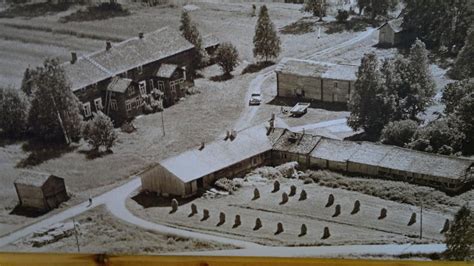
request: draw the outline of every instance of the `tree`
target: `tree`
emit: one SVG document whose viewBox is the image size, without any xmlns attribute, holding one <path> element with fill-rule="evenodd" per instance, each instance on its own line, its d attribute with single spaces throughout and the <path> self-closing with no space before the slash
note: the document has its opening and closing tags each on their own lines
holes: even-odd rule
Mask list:
<svg viewBox="0 0 474 266">
<path fill-rule="evenodd" d="M 314 15 L 312 16 L 319 16 L 319 21 L 322 21 L 324 16 L 326 16 L 326 11 L 327 7 L 326 0 L 307 0 L 304 2 L 303 9 L 301 9 L 305 12 L 310 12 Z"/>
<path fill-rule="evenodd" d="M 362 15 L 363 10 L 367 7 L 371 5 L 370 4 L 371 0 L 357 0 L 357 4 L 359 11 L 359 16 Z"/>
<path fill-rule="evenodd" d="M 20 137 L 26 133 L 28 126 L 27 126 L 29 106 L 29 99 L 23 92 L 16 89 L 12 87 L 8 87 L 4 88 L 0 88 L 0 131 L 3 131 L 3 134 L 9 137 L 15 138 Z"/>
<path fill-rule="evenodd" d="M 397 121 L 393 122 L 389 122 L 382 131 L 381 141 L 385 144 L 394 145 L 401 147 L 403 147 L 411 142 L 412 138 L 416 131 L 418 127 L 417 122 L 408 119 L 406 120 Z"/>
<path fill-rule="evenodd" d="M 458 121 L 453 117 L 433 121 L 426 126 L 418 128 L 413 137 L 413 141 L 406 146 L 408 147 L 417 150 L 449 155 L 457 152 L 461 150 L 466 137 L 459 129 Z"/>
<path fill-rule="evenodd" d="M 103 113 L 99 111 L 98 113 L 94 113 L 94 118 L 83 125 L 82 131 L 82 135 L 84 139 L 92 146 L 95 151 L 98 151 L 101 146 L 104 146 L 108 152 L 115 143 L 117 138 L 117 134 L 114 129 L 113 123 L 109 117 Z"/>
<path fill-rule="evenodd" d="M 336 18 L 337 22 L 342 23 L 346 22 L 349 17 L 349 12 L 345 10 L 338 10 L 338 15 L 337 13 Z"/>
<path fill-rule="evenodd" d="M 474 55 L 474 27 L 469 33 L 467 38 L 463 47 L 457 56 L 457 57 L 452 68 L 449 72 L 450 76 L 457 79 L 463 79 L 470 78 L 474 77 L 474 59 L 473 61 Z"/>
<path fill-rule="evenodd" d="M 472 0 L 447 0 L 443 1 L 435 0 L 413 0 L 406 1 L 405 14 L 402 26 L 404 30 L 413 33 L 425 43 L 429 49 L 439 49 L 441 52 L 444 46 L 450 54 L 456 54 L 464 44 L 470 26 L 474 24 L 474 13 L 471 4 Z"/>
<path fill-rule="evenodd" d="M 67 80 L 63 69 L 56 59 L 46 59 L 41 67 L 36 68 L 34 77 L 32 82 L 36 85 L 32 95 L 31 103 L 31 107 L 29 112 L 28 121 L 31 131 L 36 137 L 45 141 L 64 141 L 69 144 L 72 141 L 78 141 L 80 137 L 80 131 L 82 119 L 80 112 L 80 102 L 73 93 Z"/>
<path fill-rule="evenodd" d="M 274 27 L 274 25 L 270 19 L 266 5 L 263 5 L 260 10 L 255 30 L 255 34 L 253 39 L 254 47 L 253 51 L 254 57 L 258 57 L 262 58 L 267 62 L 269 58 L 276 58 L 280 54 L 281 48 L 281 42 Z"/>
<path fill-rule="evenodd" d="M 447 114 L 454 114 L 455 110 L 459 106 L 462 99 L 469 94 L 474 92 L 474 79 L 464 79 L 466 80 L 457 81 L 449 84 L 445 86 L 442 97 L 441 102 L 445 104 L 445 108 L 444 112 Z"/>
<path fill-rule="evenodd" d="M 204 52 L 202 48 L 202 39 L 196 25 L 192 22 L 190 17 L 187 11 L 183 10 L 181 17 L 181 24 L 179 28 L 184 38 L 195 46 L 196 53 L 193 59 L 193 64 L 196 69 L 202 66 L 202 60 L 204 56 Z"/>
<path fill-rule="evenodd" d="M 474 92 L 472 91 L 461 99 L 458 107 L 456 110 L 455 114 L 459 122 L 459 129 L 465 136 L 463 147 L 463 152 L 466 154 L 474 154 L 474 117 L 473 113 L 474 107 Z"/>
<path fill-rule="evenodd" d="M 435 94 L 435 83 L 433 78 L 429 69 L 428 51 L 426 49 L 425 45 L 422 41 L 417 39 L 410 49 L 410 53 L 408 57 L 410 68 L 410 74 L 409 76 L 411 92 L 407 97 L 407 108 L 411 119 L 415 119 L 417 114 L 425 111 L 427 107 L 432 101 L 432 99 Z"/>
<path fill-rule="evenodd" d="M 465 203 L 458 211 L 455 215 L 450 229 L 446 232 L 445 236 L 447 249 L 445 253 L 446 257 L 451 260 L 456 260 L 460 261 L 465 260 L 469 261 L 474 259 L 474 255 L 472 251 L 472 248 L 474 244 L 474 216 L 470 207 Z"/>
<path fill-rule="evenodd" d="M 383 85 L 382 73 L 380 72 L 378 60 L 374 53 L 365 54 L 361 61 L 357 74 L 357 79 L 354 85 L 354 94 L 349 103 L 350 116 L 347 124 L 355 130 L 362 128 L 370 137 L 377 137 L 385 125 L 390 121 L 390 117 L 393 112 L 391 105 L 387 101 L 386 96 L 384 92 Z"/>
<path fill-rule="evenodd" d="M 34 86 L 33 82 L 33 78 L 36 72 L 28 67 L 25 71 L 24 74 L 22 81 L 21 87 L 21 91 L 23 91 L 27 96 L 31 96 L 33 91 Z"/>
<path fill-rule="evenodd" d="M 215 59 L 217 64 L 221 67 L 225 75 L 229 76 L 233 69 L 238 65 L 238 61 L 239 57 L 237 49 L 230 43 L 222 43 L 216 51 Z"/>
<path fill-rule="evenodd" d="M 396 10 L 395 9 L 398 4 L 398 0 L 357 0 L 357 4 L 359 11 L 359 15 L 361 15 L 363 11 L 364 10 L 369 11 L 371 15 L 371 20 L 375 20 L 378 15 L 387 15 L 388 11 L 392 10 Z"/>
</svg>

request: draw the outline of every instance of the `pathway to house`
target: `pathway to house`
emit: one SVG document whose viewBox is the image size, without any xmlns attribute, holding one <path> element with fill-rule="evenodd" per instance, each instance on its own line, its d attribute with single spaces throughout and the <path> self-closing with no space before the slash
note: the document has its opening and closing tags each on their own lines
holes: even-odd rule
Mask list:
<svg viewBox="0 0 474 266">
<path fill-rule="evenodd" d="M 260 105 L 254 106 L 249 106 L 248 103 L 250 99 L 252 93 L 261 93 L 261 88 L 264 82 L 269 78 L 276 74 L 274 72 L 276 65 L 266 69 L 264 72 L 258 75 L 250 82 L 244 101 L 245 107 L 236 123 L 235 122 L 234 127 L 237 131 L 243 129 L 249 125 L 255 116 L 258 110 Z M 375 28 L 369 28 L 365 31 L 360 33 L 355 37 L 347 41 L 340 43 L 328 48 L 314 52 L 314 51 L 307 52 L 295 57 L 302 59 L 308 59 L 315 60 L 323 56 L 334 52 L 339 50 L 348 48 L 357 43 L 364 40 L 372 35 L 376 30 Z"/>
</svg>

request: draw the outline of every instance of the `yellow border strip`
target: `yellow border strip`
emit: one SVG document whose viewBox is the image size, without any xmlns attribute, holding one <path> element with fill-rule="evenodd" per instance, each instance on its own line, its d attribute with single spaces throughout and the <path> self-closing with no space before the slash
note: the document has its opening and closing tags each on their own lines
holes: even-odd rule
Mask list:
<svg viewBox="0 0 474 266">
<path fill-rule="evenodd" d="M 329 266 L 336 265 L 367 266 L 384 265 L 404 266 L 415 265 L 431 265 L 435 266 L 440 265 L 473 265 L 472 262 L 423 261 L 397 260 L 383 260 L 331 259 L 309 258 L 274 258 L 252 257 L 219 257 L 177 256 L 114 256 L 90 254 L 47 254 L 25 253 L 0 253 L 0 266 L 37 265 L 79 265 L 83 266 L 96 265 L 111 265 L 115 266 L 126 265 L 130 265 L 145 266 L 149 265 L 172 266 L 232 266 L 236 265 L 259 266 L 265 265 L 272 266 L 289 265 L 296 266 L 319 265 Z"/>
</svg>

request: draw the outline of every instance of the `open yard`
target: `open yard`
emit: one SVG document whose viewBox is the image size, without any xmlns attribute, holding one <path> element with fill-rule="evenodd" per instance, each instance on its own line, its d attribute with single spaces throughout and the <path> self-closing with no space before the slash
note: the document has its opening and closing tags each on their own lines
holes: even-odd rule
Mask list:
<svg viewBox="0 0 474 266">
<path fill-rule="evenodd" d="M 248 175 L 242 187 L 231 195 L 216 198 L 200 197 L 179 206 L 178 211 L 170 214 L 170 207 L 157 204 L 144 208 L 131 198 L 128 202 L 128 208 L 141 217 L 145 219 L 183 228 L 242 239 L 268 245 L 304 246 L 311 245 L 339 245 L 362 244 L 401 243 L 411 243 L 416 242 L 429 243 L 440 242 L 444 239 L 444 235 L 440 233 L 446 218 L 451 218 L 451 213 L 425 209 L 423 213 L 423 239 L 419 241 L 419 215 L 415 223 L 407 225 L 413 212 L 419 214 L 419 207 L 395 202 L 353 191 L 337 188 L 330 188 L 314 183 L 307 183 L 300 179 L 280 178 L 281 187 L 279 191 L 273 192 L 273 181 L 253 175 Z M 289 197 L 288 203 L 282 203 L 282 192 L 289 193 L 291 184 L 297 187 L 296 195 Z M 355 200 L 360 200 L 360 211 L 352 214 Z M 190 217 L 192 203 L 196 204 L 199 213 Z M 262 226 L 259 230 L 254 229 L 256 218 L 261 218 Z M 241 225 L 235 227 L 234 222 L 235 215 L 241 215 Z M 225 223 L 218 225 L 220 212 L 225 212 Z M 260 198 L 253 200 L 253 192 L 256 187 L 260 193 Z M 277 225 L 280 221 L 283 225 L 284 232 L 276 233 Z M 300 235 L 302 223 L 307 226 L 307 235 Z M 210 213 L 209 219 L 203 219 L 203 209 L 208 209 Z M 387 209 L 387 217 L 380 219 L 381 208 Z M 328 198 L 331 193 L 335 197 L 334 203 L 328 206 Z M 329 227 L 330 237 L 324 238 L 323 233 L 325 227 Z M 307 193 L 307 199 L 299 200 L 302 189 Z M 336 214 L 336 205 L 340 205 L 340 214 Z"/>
</svg>

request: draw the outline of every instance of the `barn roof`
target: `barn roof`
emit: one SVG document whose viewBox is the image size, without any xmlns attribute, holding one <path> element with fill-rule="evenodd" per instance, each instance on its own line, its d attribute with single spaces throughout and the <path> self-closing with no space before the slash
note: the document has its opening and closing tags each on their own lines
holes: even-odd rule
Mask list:
<svg viewBox="0 0 474 266">
<path fill-rule="evenodd" d="M 202 39 L 202 46 L 204 49 L 215 46 L 219 45 L 220 43 L 219 39 L 214 35 L 212 34 L 207 34 L 209 35 L 205 35 Z"/>
<path fill-rule="evenodd" d="M 293 132 L 287 129 L 282 136 L 276 142 L 272 148 L 277 151 L 282 151 L 300 154 L 309 154 L 314 148 L 320 140 L 321 138 L 320 136 L 308 134 L 300 133 Z"/>
<path fill-rule="evenodd" d="M 117 77 L 113 77 L 110 83 L 108 84 L 107 89 L 108 91 L 115 92 L 124 93 L 130 85 L 132 82 L 132 80 L 130 79 L 126 79 L 122 78 L 115 76 Z"/>
<path fill-rule="evenodd" d="M 289 58 L 285 58 L 277 65 L 276 72 L 280 73 L 297 75 L 328 79 L 356 81 L 356 73 L 359 67 L 355 65 L 343 64 L 337 64 L 326 62 L 320 62 L 316 61 L 299 59 Z"/>
<path fill-rule="evenodd" d="M 178 67 L 177 65 L 173 64 L 162 64 L 157 71 L 156 76 L 162 78 L 170 78 L 176 70 Z"/>
<path fill-rule="evenodd" d="M 351 156 L 355 153 L 360 146 L 357 142 L 345 141 L 323 138 L 317 145 L 313 151 L 311 152 L 311 156 L 317 158 L 333 161 L 340 162 L 344 162 L 348 161 Z"/>
<path fill-rule="evenodd" d="M 173 157 L 171 157 L 160 162 L 160 165 L 178 178 L 183 182 L 189 182 L 210 174 L 246 159 L 250 158 L 254 156 L 272 150 L 272 144 L 271 140 L 267 135 L 267 127 L 260 125 L 237 132 L 235 140 L 225 140 L 221 139 L 204 145 L 206 146 L 200 151 L 197 147 Z"/>
<path fill-rule="evenodd" d="M 42 187 L 45 182 L 52 176 L 51 174 L 34 171 L 24 170 L 20 172 L 20 176 L 13 182 L 16 184 L 21 184 L 25 185 L 38 187 Z"/>
<path fill-rule="evenodd" d="M 63 64 L 66 75 L 71 83 L 71 87 L 73 91 L 77 90 L 137 67 L 166 58 L 167 57 L 192 49 L 194 46 L 189 42 L 178 32 L 167 27 L 165 27 L 155 31 L 144 34 L 143 38 L 135 37 L 113 45 L 111 49 L 98 51 L 91 54 L 79 57 L 74 64 L 67 62 Z"/>
<path fill-rule="evenodd" d="M 348 161 L 356 163 L 369 165 L 374 166 L 378 166 L 380 161 L 390 152 L 391 152 L 394 147 L 395 146 L 391 146 L 366 142 L 361 142 L 359 145 L 357 150 L 351 156 Z"/>
<path fill-rule="evenodd" d="M 380 25 L 379 29 L 387 25 L 396 33 L 403 31 L 402 25 L 403 21 L 403 18 L 400 18 L 392 20 L 385 22 L 381 27 Z"/>
</svg>

